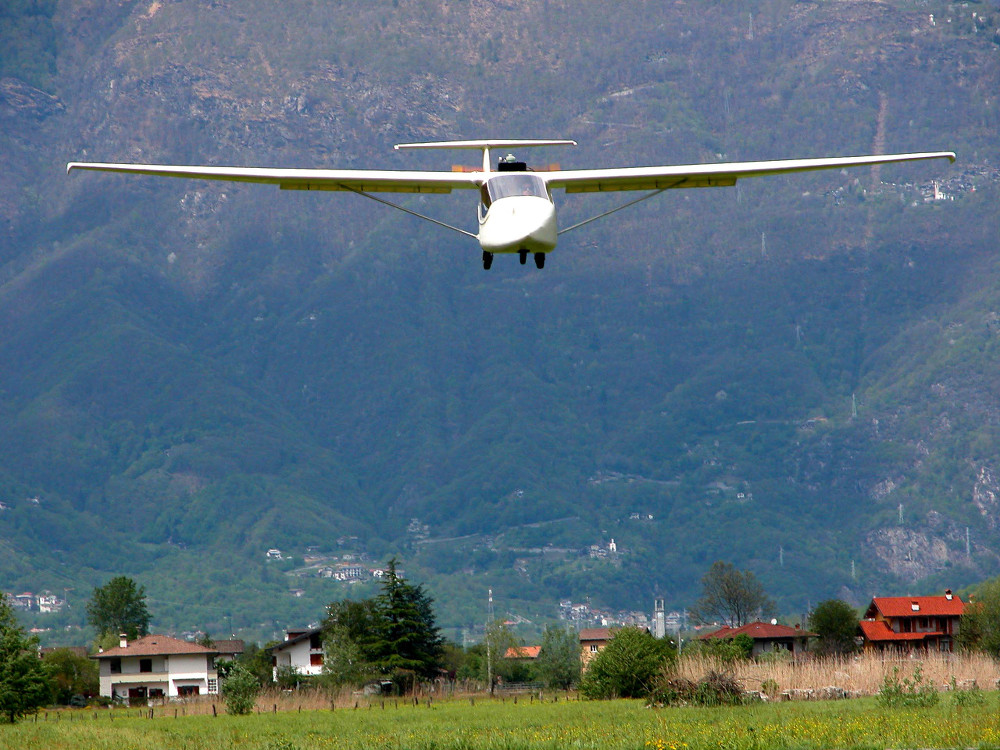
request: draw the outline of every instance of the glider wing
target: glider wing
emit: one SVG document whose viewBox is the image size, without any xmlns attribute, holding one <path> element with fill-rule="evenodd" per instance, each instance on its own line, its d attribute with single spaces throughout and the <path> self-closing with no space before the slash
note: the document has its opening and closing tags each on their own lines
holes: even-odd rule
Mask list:
<svg viewBox="0 0 1000 750">
<path fill-rule="evenodd" d="M 567 193 L 637 190 L 659 190 L 676 188 L 719 187 L 731 186 L 742 178 L 826 169 L 832 169 L 941 158 L 955 162 L 954 152 L 928 152 L 920 153 L 804 159 L 672 166 L 556 171 L 542 175 L 549 187 L 565 189 Z"/>
<path fill-rule="evenodd" d="M 433 193 L 448 193 L 455 189 L 474 189 L 480 187 L 475 174 L 451 172 L 374 170 L 280 169 L 243 167 L 184 166 L 70 162 L 66 171 L 83 170 L 113 172 L 210 180 L 271 184 L 287 190 L 316 190 L 362 192 Z"/>
</svg>

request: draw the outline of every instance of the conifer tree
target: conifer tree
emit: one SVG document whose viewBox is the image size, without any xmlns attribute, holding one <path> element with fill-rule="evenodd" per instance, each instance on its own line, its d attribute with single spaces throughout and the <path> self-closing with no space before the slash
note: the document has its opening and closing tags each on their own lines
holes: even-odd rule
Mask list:
<svg viewBox="0 0 1000 750">
<path fill-rule="evenodd" d="M 10 723 L 27 714 L 35 713 L 40 706 L 45 705 L 50 696 L 50 686 L 42 663 L 38 656 L 38 641 L 36 637 L 28 637 L 17 621 L 13 609 L 4 596 L 0 595 L 0 714 Z"/>
<path fill-rule="evenodd" d="M 371 645 L 375 664 L 379 671 L 397 680 L 411 674 L 420 679 L 433 679 L 437 674 L 443 647 L 443 640 L 436 624 L 432 606 L 433 601 L 423 590 L 422 586 L 413 586 L 398 576 L 395 558 L 389 564 L 382 582 L 382 590 L 375 600 L 376 622 L 376 637 Z"/>
</svg>

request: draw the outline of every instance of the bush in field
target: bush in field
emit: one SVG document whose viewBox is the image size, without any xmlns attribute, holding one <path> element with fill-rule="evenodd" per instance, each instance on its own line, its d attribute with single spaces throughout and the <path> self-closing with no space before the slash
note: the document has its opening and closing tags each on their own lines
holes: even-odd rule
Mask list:
<svg viewBox="0 0 1000 750">
<path fill-rule="evenodd" d="M 939 694 L 932 684 L 924 681 L 921 667 L 917 664 L 912 678 L 899 679 L 899 667 L 894 667 L 892 673 L 885 676 L 882 686 L 876 696 L 881 705 L 888 708 L 903 707 L 930 707 L 936 705 L 939 699 Z"/>
<path fill-rule="evenodd" d="M 650 702 L 659 705 L 684 705 L 717 706 L 739 705 L 746 702 L 747 695 L 732 673 L 712 671 L 697 682 L 675 675 L 665 674 L 659 682 L 650 697 Z"/>
<path fill-rule="evenodd" d="M 580 689 L 584 696 L 594 699 L 645 697 L 649 695 L 655 684 L 657 677 L 670 662 L 674 653 L 669 641 L 658 640 L 646 631 L 633 627 L 627 627 L 617 631 L 605 647 L 590 664 L 581 681 Z"/>
<path fill-rule="evenodd" d="M 953 675 L 950 681 L 950 685 L 954 699 L 955 705 L 960 708 L 980 708 L 984 706 L 986 702 L 986 698 L 983 692 L 973 680 L 970 688 L 959 688 L 956 679 Z"/>
<path fill-rule="evenodd" d="M 226 706 L 227 713 L 234 715 L 243 715 L 251 713 L 255 705 L 257 697 L 260 691 L 260 685 L 255 675 L 249 671 L 239 666 L 233 666 L 228 669 L 228 674 L 222 684 L 221 690 Z"/>
</svg>

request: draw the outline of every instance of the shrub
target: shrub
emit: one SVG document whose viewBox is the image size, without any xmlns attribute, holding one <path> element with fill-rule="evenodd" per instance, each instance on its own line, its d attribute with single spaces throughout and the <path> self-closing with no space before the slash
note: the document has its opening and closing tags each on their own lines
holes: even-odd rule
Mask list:
<svg viewBox="0 0 1000 750">
<path fill-rule="evenodd" d="M 958 688 L 956 678 L 952 676 L 950 683 L 954 698 L 955 706 L 962 708 L 979 708 L 985 705 L 986 701 L 985 696 L 974 680 L 971 686 L 967 689 Z"/>
<path fill-rule="evenodd" d="M 761 685 L 761 692 L 771 698 L 776 698 L 780 691 L 780 687 L 776 680 L 769 678 L 763 681 Z"/>
<path fill-rule="evenodd" d="M 645 697 L 649 695 L 660 673 L 673 655 L 669 642 L 658 640 L 647 632 L 634 627 L 619 629 L 589 666 L 581 681 L 580 691 L 588 698 L 601 699 L 624 697 Z"/>
<path fill-rule="evenodd" d="M 732 673 L 713 670 L 697 682 L 675 675 L 665 674 L 651 695 L 651 703 L 659 705 L 688 705 L 711 706 L 738 705 L 746 702 L 747 695 Z"/>
<path fill-rule="evenodd" d="M 238 666 L 229 668 L 228 675 L 222 684 L 221 690 L 226 706 L 227 713 L 234 715 L 243 715 L 251 713 L 255 705 L 260 689 L 257 679 L 250 671 Z"/>
<path fill-rule="evenodd" d="M 885 707 L 930 707 L 936 705 L 939 699 L 938 691 L 929 683 L 924 681 L 920 664 L 915 667 L 912 679 L 905 677 L 900 681 L 898 667 L 894 667 L 891 674 L 885 676 L 882 686 L 877 694 L 877 698 L 880 704 Z"/>
</svg>

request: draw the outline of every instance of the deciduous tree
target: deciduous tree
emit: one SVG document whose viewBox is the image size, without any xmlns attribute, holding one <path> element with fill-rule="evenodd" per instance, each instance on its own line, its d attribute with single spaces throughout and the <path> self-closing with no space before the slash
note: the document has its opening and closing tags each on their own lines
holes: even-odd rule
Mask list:
<svg viewBox="0 0 1000 750">
<path fill-rule="evenodd" d="M 856 637 L 859 626 L 858 612 L 846 602 L 836 599 L 830 599 L 818 604 L 809 617 L 809 628 L 819 636 L 815 649 L 824 654 L 842 654 L 857 650 Z"/>
<path fill-rule="evenodd" d="M 578 632 L 558 625 L 548 625 L 544 631 L 537 664 L 540 677 L 548 687 L 556 689 L 566 689 L 579 681 L 581 669 L 580 646 Z"/>
<path fill-rule="evenodd" d="M 770 615 L 774 608 L 774 603 L 765 593 L 763 587 L 751 571 L 739 571 L 732 564 L 719 561 L 714 563 L 702 579 L 703 591 L 702 596 L 691 610 L 692 617 L 704 623 L 720 621 L 734 627 L 740 627 L 760 617 Z"/>
<path fill-rule="evenodd" d="M 1000 578 L 995 578 L 981 584 L 976 590 L 975 600 L 967 603 L 960 621 L 956 640 L 961 647 L 967 650 L 978 650 L 989 654 L 995 658 L 1000 658 Z"/>
<path fill-rule="evenodd" d="M 99 691 L 99 669 L 97 663 L 86 656 L 74 652 L 69 649 L 57 649 L 46 654 L 43 661 L 43 665 L 51 686 L 53 702 L 67 706 L 77 695 L 87 698 L 97 695 Z"/>
<path fill-rule="evenodd" d="M 146 606 L 144 587 L 136 585 L 135 581 L 125 576 L 117 576 L 103 586 L 95 588 L 90 601 L 86 607 L 88 621 L 98 633 L 98 639 L 125 634 L 130 640 L 149 634 L 150 615 Z"/>
<path fill-rule="evenodd" d="M 486 624 L 483 643 L 480 678 L 486 681 L 492 694 L 498 681 L 509 679 L 507 668 L 513 665 L 505 657 L 507 651 L 520 645 L 516 637 L 508 626 L 502 620 L 496 619 Z"/>
</svg>

